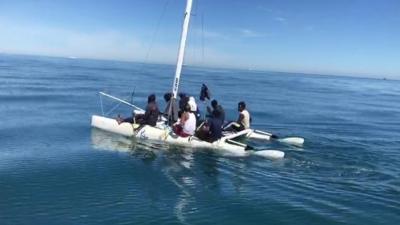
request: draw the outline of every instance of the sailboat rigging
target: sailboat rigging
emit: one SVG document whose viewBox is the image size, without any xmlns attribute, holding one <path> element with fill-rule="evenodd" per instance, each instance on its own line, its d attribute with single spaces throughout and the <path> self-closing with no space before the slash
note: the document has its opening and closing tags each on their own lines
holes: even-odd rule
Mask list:
<svg viewBox="0 0 400 225">
<path fill-rule="evenodd" d="M 187 0 L 182 31 L 179 49 L 178 54 L 177 63 L 174 80 L 173 79 L 172 93 L 171 102 L 168 113 L 168 120 L 172 122 L 172 108 L 176 101 L 177 97 L 182 69 L 184 58 L 185 53 L 187 36 L 190 22 L 192 6 L 192 0 Z"/>
</svg>

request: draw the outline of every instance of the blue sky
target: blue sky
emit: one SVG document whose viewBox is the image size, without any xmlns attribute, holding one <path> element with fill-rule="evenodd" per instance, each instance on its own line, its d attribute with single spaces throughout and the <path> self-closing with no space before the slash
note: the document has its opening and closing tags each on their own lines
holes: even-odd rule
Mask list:
<svg viewBox="0 0 400 225">
<path fill-rule="evenodd" d="M 233 67 L 281 71 L 345 75 L 387 77 L 400 78 L 400 0 L 336 0 L 332 1 L 310 0 L 195 0 L 186 60 L 186 64 L 223 67 Z M 90 0 L 0 0 L 0 52 L 10 53 L 92 58 L 155 62 L 160 63 L 175 63 L 185 2 L 185 0 L 116 0 L 112 1 Z M 203 55 L 202 40 L 204 43 L 204 58 Z M 155 29 L 160 20 L 159 30 Z M 147 54 L 151 45 L 151 52 Z"/>
</svg>

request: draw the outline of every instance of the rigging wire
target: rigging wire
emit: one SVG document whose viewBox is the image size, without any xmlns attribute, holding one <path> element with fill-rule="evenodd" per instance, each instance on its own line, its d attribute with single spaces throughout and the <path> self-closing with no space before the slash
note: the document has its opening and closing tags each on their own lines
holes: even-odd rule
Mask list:
<svg viewBox="0 0 400 225">
<path fill-rule="evenodd" d="M 193 18 L 193 20 L 191 28 L 192 32 L 189 34 L 193 37 L 190 38 L 189 47 L 190 57 L 186 57 L 191 60 L 192 64 L 199 65 L 204 65 L 205 52 L 204 27 L 204 12 L 203 5 L 199 2 L 201 1 L 195 1 L 194 4 L 193 8 L 193 12 L 191 15 Z"/>
<path fill-rule="evenodd" d="M 121 105 L 121 102 L 118 103 L 105 114 L 108 115 L 109 115 L 116 109 Z"/>
<path fill-rule="evenodd" d="M 155 40 L 159 32 L 161 23 L 163 20 L 167 9 L 171 1 L 172 0 L 166 0 L 163 6 L 161 15 L 160 16 L 157 21 L 156 26 L 150 41 L 149 47 L 146 53 L 144 61 L 142 62 L 140 67 L 138 71 L 136 71 L 140 74 L 143 73 L 144 69 L 144 65 L 147 64 L 149 57 L 154 45 Z M 134 89 L 130 96 L 131 98 L 130 100 L 133 104 L 133 99 L 135 92 L 136 87 L 134 87 Z M 115 106 L 109 111 L 105 114 L 108 114 L 115 110 L 120 104 L 120 103 Z M 102 101 L 101 102 L 101 106 L 103 114 L 104 114 L 103 108 Z M 101 100 L 101 96 L 100 99 Z"/>
<path fill-rule="evenodd" d="M 118 108 L 121 104 L 121 102 L 119 102 L 115 105 L 109 110 L 105 113 L 104 110 L 104 106 L 102 98 L 102 95 L 100 94 L 99 93 L 100 103 L 102 114 L 103 116 L 107 116 L 109 115 Z"/>
<path fill-rule="evenodd" d="M 202 66 L 204 66 L 204 62 L 205 50 L 205 44 L 204 29 L 204 12 L 203 10 L 201 17 L 201 43 L 202 53 L 202 57 L 201 62 Z"/>
<path fill-rule="evenodd" d="M 147 63 L 148 59 L 153 48 L 155 39 L 158 34 L 161 23 L 165 15 L 166 9 L 167 9 L 170 2 L 170 0 L 167 0 L 164 4 L 161 15 L 160 16 L 158 20 L 156 25 L 156 29 L 155 29 L 150 42 L 149 48 L 147 52 L 145 57 L 144 64 Z M 142 67 L 143 69 L 143 65 L 142 63 Z"/>
<path fill-rule="evenodd" d="M 190 33 L 192 37 L 191 40 L 192 40 L 191 43 L 191 63 L 194 64 L 196 63 L 196 58 L 197 60 L 196 53 L 196 48 L 198 45 L 197 46 L 196 32 L 192 32 Z M 191 30 L 197 30 L 198 16 L 197 18 L 198 12 L 198 1 L 194 1 L 193 11 L 191 15 L 193 19 L 192 28 Z M 194 28 L 196 29 L 193 29 Z"/>
</svg>

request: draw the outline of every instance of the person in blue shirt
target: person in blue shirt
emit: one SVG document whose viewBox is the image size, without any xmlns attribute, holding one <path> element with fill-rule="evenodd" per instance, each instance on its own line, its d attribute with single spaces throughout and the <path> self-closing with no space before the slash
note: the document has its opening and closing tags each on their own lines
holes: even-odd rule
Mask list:
<svg viewBox="0 0 400 225">
<path fill-rule="evenodd" d="M 213 142 L 219 140 L 222 136 L 222 132 L 223 120 L 221 120 L 221 113 L 219 110 L 215 110 L 213 111 L 212 112 L 212 117 L 207 120 L 207 124 L 209 128 L 208 137 L 209 135 L 209 142 Z"/>
<path fill-rule="evenodd" d="M 222 106 L 218 104 L 217 100 L 213 99 L 211 102 L 212 109 L 208 106 L 207 105 L 207 110 L 209 114 L 210 114 L 212 118 L 213 117 L 213 113 L 214 111 L 218 111 L 220 112 L 218 117 L 222 120 L 223 124 L 225 120 L 225 114 L 224 110 Z"/>
</svg>

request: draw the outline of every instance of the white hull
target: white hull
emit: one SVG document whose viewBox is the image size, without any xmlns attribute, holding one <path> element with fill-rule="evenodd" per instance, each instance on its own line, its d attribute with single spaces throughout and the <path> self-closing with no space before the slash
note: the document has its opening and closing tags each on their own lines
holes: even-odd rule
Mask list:
<svg viewBox="0 0 400 225">
<path fill-rule="evenodd" d="M 247 136 L 248 138 L 261 140 L 270 141 L 271 139 L 271 134 L 264 133 L 260 133 L 256 130 L 252 130 L 252 132 L 250 132 Z"/>
<path fill-rule="evenodd" d="M 91 126 L 103 130 L 129 137 L 133 137 L 139 140 L 149 140 L 166 142 L 166 143 L 183 146 L 198 148 L 214 149 L 228 154 L 234 156 L 247 156 L 252 154 L 272 159 L 284 158 L 284 152 L 273 150 L 252 151 L 246 150 L 247 145 L 230 140 L 233 138 L 246 135 L 253 130 L 246 130 L 224 137 L 219 140 L 212 143 L 198 139 L 197 137 L 192 136 L 184 138 L 176 135 L 171 131 L 170 127 L 166 126 L 161 123 L 154 127 L 146 125 L 140 128 L 139 128 L 137 124 L 124 123 L 118 124 L 115 119 L 94 115 L 92 117 Z"/>
<path fill-rule="evenodd" d="M 277 141 L 283 143 L 300 147 L 304 144 L 304 138 L 298 137 L 291 137 L 279 138 L 273 134 L 258 130 L 250 129 L 249 128 L 250 131 L 246 133 L 245 137 L 251 139 L 261 140 L 266 141 Z M 225 132 L 224 135 L 234 134 L 234 132 Z"/>
</svg>

